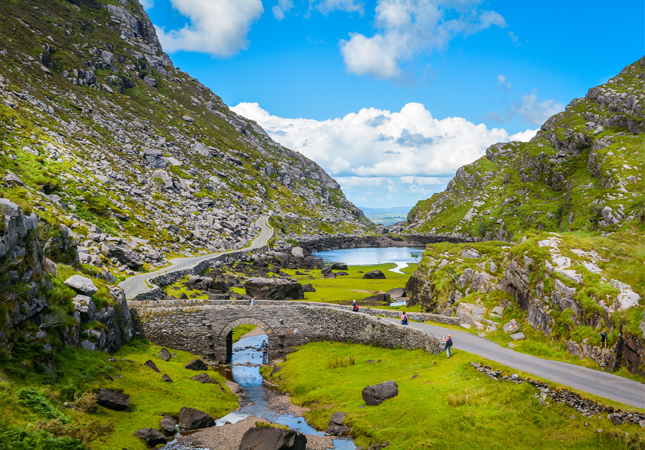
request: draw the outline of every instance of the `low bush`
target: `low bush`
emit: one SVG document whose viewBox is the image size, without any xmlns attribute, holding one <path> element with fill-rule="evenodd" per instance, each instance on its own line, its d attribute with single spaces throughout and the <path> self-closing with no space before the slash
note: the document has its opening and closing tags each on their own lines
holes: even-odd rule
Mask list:
<svg viewBox="0 0 645 450">
<path fill-rule="evenodd" d="M 334 369 L 347 367 L 355 365 L 355 360 L 354 356 L 348 356 L 346 357 L 341 357 L 333 359 L 327 361 L 327 369 Z"/>
</svg>

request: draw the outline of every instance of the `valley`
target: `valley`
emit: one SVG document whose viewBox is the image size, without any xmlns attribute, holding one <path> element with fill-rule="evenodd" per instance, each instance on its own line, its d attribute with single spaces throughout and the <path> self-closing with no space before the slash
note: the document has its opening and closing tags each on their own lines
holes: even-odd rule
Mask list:
<svg viewBox="0 0 645 450">
<path fill-rule="evenodd" d="M 10 0 L 0 6 L 0 282 L 0 443 L 9 450 L 170 449 L 324 449 L 353 450 L 454 448 L 645 449 L 645 219 L 644 148 L 645 58 L 638 59 L 546 120 L 531 139 L 496 143 L 458 170 L 446 188 L 408 208 L 355 207 L 357 179 L 336 168 L 345 163 L 321 155 L 316 161 L 280 143 L 276 116 L 266 128 L 236 112 L 206 85 L 176 66 L 161 44 L 169 36 L 148 17 L 149 3 L 136 0 Z M 405 129 L 395 144 L 412 148 L 428 140 Z M 366 186 L 396 194 L 399 187 L 376 176 Z M 444 349 L 448 334 L 455 340 L 450 359 Z M 390 120 L 384 116 L 369 123 L 373 128 Z M 415 176 L 401 176 L 403 184 L 414 185 Z M 268 341 L 264 360 L 260 345 Z"/>
</svg>

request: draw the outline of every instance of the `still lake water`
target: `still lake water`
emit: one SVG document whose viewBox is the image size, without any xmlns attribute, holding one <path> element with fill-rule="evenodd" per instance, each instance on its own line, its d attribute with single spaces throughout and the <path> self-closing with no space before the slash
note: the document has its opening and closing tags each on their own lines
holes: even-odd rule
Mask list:
<svg viewBox="0 0 645 450">
<path fill-rule="evenodd" d="M 313 254 L 314 257 L 322 258 L 325 263 L 344 263 L 348 265 L 370 265 L 386 263 L 396 263 L 397 267 L 389 270 L 394 272 L 401 273 L 401 269 L 406 267 L 411 263 L 416 263 L 418 260 L 412 257 L 410 253 L 416 253 L 420 255 L 425 249 L 413 247 L 389 247 L 385 248 L 362 248 L 331 250 L 318 252 Z"/>
</svg>

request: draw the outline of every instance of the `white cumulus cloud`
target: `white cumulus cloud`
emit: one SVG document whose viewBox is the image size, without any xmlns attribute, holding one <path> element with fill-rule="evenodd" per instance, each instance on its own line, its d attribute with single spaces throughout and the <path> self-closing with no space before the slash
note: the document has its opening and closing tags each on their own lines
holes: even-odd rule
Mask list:
<svg viewBox="0 0 645 450">
<path fill-rule="evenodd" d="M 484 154 L 488 145 L 513 139 L 526 139 L 532 136 L 536 130 L 531 130 L 511 136 L 502 128 L 489 129 L 483 124 L 475 124 L 459 117 L 451 117 L 440 120 L 436 119 L 420 103 L 408 103 L 398 113 L 368 107 L 340 118 L 319 121 L 301 118 L 292 119 L 275 116 L 262 109 L 258 103 L 242 103 L 232 108 L 235 112 L 258 122 L 272 137 L 283 145 L 296 150 L 319 163 L 328 171 L 344 180 L 348 184 L 358 184 L 357 177 L 372 185 L 383 182 L 379 177 L 408 177 L 403 182 L 421 185 L 442 184 L 436 177 L 451 176 L 461 166 L 472 162 Z"/>
<path fill-rule="evenodd" d="M 175 9 L 190 20 L 183 28 L 172 30 L 167 30 L 163 27 L 154 26 L 165 51 L 170 52 L 185 51 L 205 53 L 217 56 L 231 56 L 247 46 L 247 41 L 246 37 L 252 23 L 260 17 L 264 10 L 261 0 L 170 0 Z"/>
<path fill-rule="evenodd" d="M 283 20 L 285 18 L 285 14 L 289 12 L 294 6 L 293 2 L 290 0 L 279 0 L 277 5 L 273 6 L 272 9 L 275 18 L 279 21 Z"/>
<path fill-rule="evenodd" d="M 542 101 L 538 101 L 537 96 L 537 89 L 534 89 L 531 94 L 524 95 L 508 112 L 512 115 L 520 115 L 523 121 L 526 123 L 534 125 L 541 125 L 551 116 L 564 110 L 564 104 L 551 99 Z"/>
<path fill-rule="evenodd" d="M 359 33 L 351 33 L 349 39 L 340 41 L 341 51 L 348 72 L 359 75 L 369 75 L 378 79 L 401 78 L 403 74 L 401 63 L 408 61 L 418 54 L 431 52 L 445 47 L 450 40 L 459 35 L 466 36 L 471 35 L 493 26 L 505 27 L 506 23 L 503 17 L 494 11 L 477 9 L 480 0 L 379 0 L 376 7 L 375 27 L 377 31 L 373 36 L 369 37 Z"/>
<path fill-rule="evenodd" d="M 362 16 L 364 12 L 364 2 L 356 0 L 320 0 L 311 2 L 310 9 L 315 9 L 324 14 L 325 15 L 335 11 L 342 11 L 350 13 L 357 12 Z"/>
</svg>

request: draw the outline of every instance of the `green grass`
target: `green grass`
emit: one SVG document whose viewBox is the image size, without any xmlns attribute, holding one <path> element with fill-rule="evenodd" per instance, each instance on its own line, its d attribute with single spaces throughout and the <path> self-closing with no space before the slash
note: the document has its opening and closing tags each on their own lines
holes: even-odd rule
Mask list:
<svg viewBox="0 0 645 450">
<path fill-rule="evenodd" d="M 317 291 L 313 293 L 305 293 L 305 300 L 314 301 L 345 304 L 350 303 L 355 299 L 359 301 L 378 292 L 385 292 L 391 289 L 405 286 L 410 274 L 416 269 L 417 265 L 412 264 L 402 270 L 403 274 L 396 273 L 389 270 L 397 266 L 392 263 L 361 266 L 348 266 L 347 276 L 338 276 L 334 279 L 322 278 L 321 270 L 310 270 L 308 275 L 295 275 L 296 270 L 283 269 L 282 271 L 291 275 L 303 284 L 311 284 Z M 365 272 L 381 269 L 387 279 L 380 280 L 368 280 L 362 278 Z"/>
<path fill-rule="evenodd" d="M 242 324 L 244 325 L 240 325 L 234 329 L 233 328 L 232 335 L 232 342 L 234 343 L 238 342 L 243 335 L 257 328 L 257 326 L 256 325 L 246 324 Z"/>
<path fill-rule="evenodd" d="M 132 450 L 143 450 L 147 448 L 133 433 L 140 428 L 151 427 L 158 429 L 162 413 L 177 417 L 180 409 L 185 406 L 191 407 L 208 412 L 213 418 L 219 418 L 238 407 L 237 397 L 228 390 L 224 394 L 216 384 L 204 384 L 188 379 L 197 373 L 182 367 L 197 356 L 186 352 L 169 349 L 178 355 L 166 363 L 156 356 L 161 347 L 136 340 L 113 355 L 118 361 L 110 363 L 108 354 L 75 349 L 67 347 L 58 354 L 56 361 L 56 372 L 60 375 L 51 385 L 45 376 L 38 377 L 34 374 L 27 378 L 20 370 L 22 366 L 20 361 L 3 361 L 0 367 L 4 368 L 0 375 L 0 415 L 13 425 L 25 428 L 28 424 L 62 413 L 70 417 L 72 421 L 98 420 L 102 422 L 113 422 L 116 428 L 113 434 L 92 444 L 93 450 L 109 450 L 125 448 Z M 100 387 L 121 390 L 130 395 L 130 411 L 117 412 L 100 407 L 95 414 L 84 414 L 72 409 L 61 408 L 63 401 L 71 401 L 82 393 Z M 162 372 L 157 373 L 142 364 L 150 358 Z M 224 385 L 226 380 L 216 372 L 209 371 L 209 376 Z M 164 373 L 169 375 L 173 383 L 162 382 L 161 378 Z M 102 374 L 109 374 L 115 381 L 107 381 Z M 27 372 L 36 372 L 36 365 Z M 28 400 L 19 400 L 20 394 Z"/>
<path fill-rule="evenodd" d="M 307 344 L 281 364 L 279 386 L 290 391 L 294 402 L 312 408 L 305 416 L 311 425 L 325 429 L 332 413 L 340 410 L 347 414 L 346 422 L 350 427 L 358 445 L 390 441 L 389 449 L 536 449 L 620 449 L 629 447 L 608 432 L 618 431 L 620 435 L 641 432 L 640 427 L 631 425 L 615 426 L 605 419 L 585 418 L 571 408 L 555 404 L 548 407 L 541 406 L 533 395 L 538 391 L 531 385 L 492 381 L 470 367 L 469 361 L 480 359 L 461 351 L 455 351 L 453 358 L 447 360 L 444 355 L 431 355 L 421 351 L 392 350 L 360 345 L 321 342 Z M 365 406 L 360 393 L 365 386 L 391 380 L 397 381 L 400 395 L 375 407 Z M 355 365 L 334 369 L 327 369 L 328 360 L 355 357 Z M 506 374 L 516 373 L 513 369 L 496 366 Z M 366 360 L 380 360 L 381 363 L 365 364 Z M 594 433 L 597 429 L 607 430 L 603 434 Z M 574 413 L 576 419 L 568 419 Z"/>
<path fill-rule="evenodd" d="M 171 297 L 180 298 L 182 294 L 186 294 L 187 297 L 191 299 L 207 299 L 209 298 L 208 294 L 200 290 L 196 289 L 189 289 L 185 284 L 188 280 L 190 276 L 185 276 L 183 279 L 179 280 L 174 283 L 163 288 L 166 294 Z"/>
</svg>

